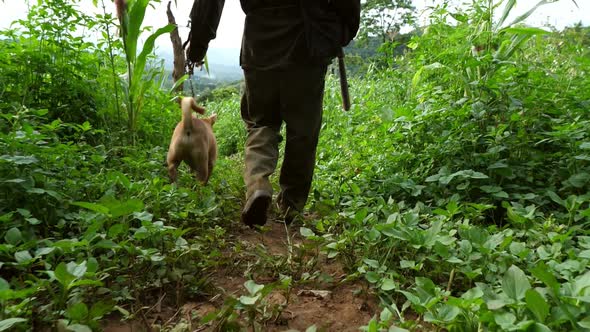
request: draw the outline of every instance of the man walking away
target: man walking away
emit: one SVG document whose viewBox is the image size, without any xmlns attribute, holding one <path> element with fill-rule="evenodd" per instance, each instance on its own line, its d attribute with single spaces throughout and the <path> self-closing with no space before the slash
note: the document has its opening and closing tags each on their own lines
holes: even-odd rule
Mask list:
<svg viewBox="0 0 590 332">
<path fill-rule="evenodd" d="M 272 200 L 272 187 L 268 178 L 276 169 L 279 154 L 280 131 L 283 121 L 286 125 L 286 142 L 284 159 L 279 178 L 280 188 L 277 201 L 286 223 L 290 223 L 295 215 L 303 210 L 309 194 L 314 171 L 319 132 L 321 127 L 325 76 L 328 65 L 354 37 L 358 31 L 360 16 L 360 0 L 241 0 L 241 6 L 246 15 L 240 58 L 240 64 L 244 71 L 245 87 L 241 102 L 241 115 L 248 132 L 245 150 L 245 163 L 244 178 L 246 186 L 246 202 L 241 215 L 242 222 L 249 226 L 266 224 L 268 210 Z M 201 64 L 205 56 L 210 40 L 214 39 L 224 5 L 224 0 L 195 0 L 191 13 L 191 29 L 187 58 L 195 64 Z"/>
</svg>

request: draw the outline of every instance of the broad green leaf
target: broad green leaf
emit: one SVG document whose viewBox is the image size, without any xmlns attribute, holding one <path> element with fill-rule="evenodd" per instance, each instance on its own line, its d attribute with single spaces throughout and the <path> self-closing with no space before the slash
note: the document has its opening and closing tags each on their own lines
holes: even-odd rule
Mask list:
<svg viewBox="0 0 590 332">
<path fill-rule="evenodd" d="M 176 241 L 175 242 L 175 247 L 178 248 L 182 249 L 183 248 L 188 248 L 189 246 L 189 244 L 187 240 L 186 240 L 182 237 L 178 237 Z"/>
<path fill-rule="evenodd" d="M 75 279 L 73 275 L 69 272 L 65 263 L 61 262 L 56 268 L 54 272 L 54 276 L 63 286 L 67 286 Z"/>
<path fill-rule="evenodd" d="M 465 178 L 480 179 L 485 179 L 489 178 L 487 175 L 480 172 L 474 171 L 470 169 L 466 170 L 462 170 L 455 173 L 450 176 L 460 176 Z"/>
<path fill-rule="evenodd" d="M 315 233 L 310 229 L 305 227 L 301 227 L 300 229 L 300 233 L 303 237 L 307 238 L 315 236 Z"/>
<path fill-rule="evenodd" d="M 497 313 L 494 315 L 494 319 L 497 324 L 504 329 L 508 329 L 514 327 L 514 325 L 516 321 L 516 317 L 514 314 L 507 312 L 500 312 L 502 313 Z"/>
<path fill-rule="evenodd" d="M 362 223 L 368 214 L 369 213 L 367 208 L 361 208 L 355 213 L 354 220 L 358 223 Z"/>
<path fill-rule="evenodd" d="M 1 223 L 5 223 L 11 221 L 14 214 L 14 212 L 10 212 L 2 215 L 0 215 L 0 221 Z"/>
<path fill-rule="evenodd" d="M 77 278 L 79 278 L 83 277 L 87 270 L 86 263 L 86 261 L 81 262 L 83 263 L 77 264 L 75 262 L 71 262 L 66 265 L 68 272 L 73 276 Z"/>
<path fill-rule="evenodd" d="M 116 237 L 124 232 L 124 228 L 123 224 L 113 224 L 109 229 L 107 233 L 109 238 L 116 238 Z"/>
<path fill-rule="evenodd" d="M 146 239 L 149 235 L 149 233 L 145 227 L 139 227 L 134 234 L 134 238 L 139 240 Z"/>
<path fill-rule="evenodd" d="M 352 183 L 349 185 L 353 192 L 353 194 L 357 195 L 361 194 L 361 189 L 354 183 Z"/>
<path fill-rule="evenodd" d="M 501 293 L 501 296 L 497 297 L 497 298 L 486 301 L 486 304 L 489 310 L 496 310 L 500 309 L 504 307 L 512 302 L 508 297 L 504 296 L 503 297 Z"/>
<path fill-rule="evenodd" d="M 92 257 L 88 257 L 87 264 L 87 268 L 88 272 L 93 273 L 97 272 L 98 268 L 99 268 L 99 264 L 96 258 Z"/>
<path fill-rule="evenodd" d="M 400 291 L 402 290 L 398 291 L 403 294 L 412 304 L 417 305 L 422 305 L 420 298 L 412 293 L 407 291 Z"/>
<path fill-rule="evenodd" d="M 578 257 L 581 258 L 586 259 L 590 259 L 590 249 L 586 250 L 584 250 L 579 252 Z"/>
<path fill-rule="evenodd" d="M 14 254 L 15 259 L 17 263 L 21 264 L 22 263 L 27 263 L 34 259 L 33 258 L 27 249 L 23 251 L 19 251 Z"/>
<path fill-rule="evenodd" d="M 363 261 L 366 264 L 370 267 L 375 268 L 373 269 L 378 269 L 380 267 L 380 263 L 376 260 L 367 258 L 364 258 Z"/>
<path fill-rule="evenodd" d="M 546 318 L 549 313 L 550 308 L 546 300 L 534 289 L 530 289 L 526 291 L 525 298 L 528 309 L 534 314 L 538 321 L 544 322 Z"/>
<path fill-rule="evenodd" d="M 585 317 L 585 318 L 578 322 L 578 325 L 583 328 L 590 329 L 590 316 Z"/>
<path fill-rule="evenodd" d="M 150 260 L 153 262 L 159 262 L 164 260 L 165 258 L 164 256 L 158 253 L 156 254 L 150 255 Z"/>
<path fill-rule="evenodd" d="M 424 319 L 425 321 L 435 323 L 445 322 L 447 323 L 451 322 L 461 313 L 461 309 L 455 306 L 443 304 L 439 306 L 438 305 L 435 311 L 429 311 L 425 314 Z"/>
<path fill-rule="evenodd" d="M 365 276 L 366 280 L 373 284 L 377 283 L 380 279 L 379 275 L 375 272 L 374 271 L 370 271 L 365 274 Z"/>
<path fill-rule="evenodd" d="M 27 193 L 38 194 L 46 194 L 56 199 L 57 200 L 62 200 L 62 196 L 56 192 L 51 190 L 47 190 L 42 188 L 29 188 L 31 189 L 27 189 Z"/>
<path fill-rule="evenodd" d="M 127 318 L 131 315 L 129 311 L 117 305 L 115 305 L 114 308 L 116 310 L 125 318 Z"/>
<path fill-rule="evenodd" d="M 586 273 L 576 278 L 573 284 L 575 295 L 579 296 L 584 295 L 586 289 L 590 287 L 590 272 L 586 272 Z"/>
<path fill-rule="evenodd" d="M 388 291 L 392 290 L 396 288 L 395 282 L 391 279 L 387 278 L 385 280 L 384 278 L 382 285 L 381 284 L 381 289 L 384 291 Z"/>
<path fill-rule="evenodd" d="M 22 235 L 19 229 L 14 227 L 7 231 L 4 238 L 6 242 L 7 243 L 15 246 L 19 244 L 19 243 L 23 241 Z"/>
<path fill-rule="evenodd" d="M 88 308 L 85 303 L 80 302 L 73 305 L 66 310 L 66 313 L 69 318 L 75 321 L 82 321 L 86 319 L 88 315 Z"/>
<path fill-rule="evenodd" d="M 31 212 L 29 210 L 25 209 L 19 209 L 21 208 L 17 209 L 18 213 L 25 218 L 28 218 L 32 216 Z"/>
<path fill-rule="evenodd" d="M 74 324 L 72 325 L 68 325 L 67 328 L 68 331 L 77 332 L 92 332 L 91 328 L 85 325 L 79 324 Z"/>
<path fill-rule="evenodd" d="M 34 156 L 16 156 L 2 155 L 1 157 L 0 155 L 0 160 L 4 160 L 12 163 L 18 165 L 27 165 L 35 163 L 39 162 L 38 161 L 38 159 Z"/>
<path fill-rule="evenodd" d="M 317 332 L 317 328 L 315 324 L 313 325 L 308 327 L 305 332 Z"/>
<path fill-rule="evenodd" d="M 554 275 L 550 271 L 549 267 L 545 263 L 541 262 L 542 263 L 537 264 L 534 268 L 530 269 L 531 274 L 556 292 L 560 287 L 558 282 Z"/>
<path fill-rule="evenodd" d="M 543 324 L 536 322 L 535 323 L 528 326 L 526 331 L 535 332 L 552 332 L 552 330 L 550 328 Z M 521 329 L 520 329 L 521 331 L 523 330 Z"/>
<path fill-rule="evenodd" d="M 416 262 L 415 261 L 401 260 L 400 261 L 400 267 L 403 269 L 411 269 L 415 267 L 416 266 Z"/>
<path fill-rule="evenodd" d="M 388 321 L 392 319 L 394 315 L 393 314 L 392 310 L 389 309 L 389 306 L 387 306 L 381 311 L 380 316 L 380 321 Z"/>
<path fill-rule="evenodd" d="M 518 255 L 520 254 L 527 249 L 525 244 L 521 242 L 512 242 L 509 247 L 510 251 L 513 255 Z"/>
<path fill-rule="evenodd" d="M 461 298 L 467 300 L 472 300 L 482 298 L 483 296 L 484 295 L 482 290 L 478 287 L 474 287 L 469 290 L 461 295 Z"/>
<path fill-rule="evenodd" d="M 109 209 L 106 207 L 102 205 L 94 203 L 86 202 L 73 202 L 70 204 L 77 206 L 96 212 L 107 215 L 109 213 Z"/>
<path fill-rule="evenodd" d="M 379 239 L 381 237 L 381 233 L 377 230 L 374 228 L 373 228 L 367 233 L 365 233 L 366 237 L 365 238 L 372 243 L 376 243 Z"/>
<path fill-rule="evenodd" d="M 217 318 L 218 314 L 218 311 L 213 311 L 201 318 L 200 323 L 203 325 L 208 323 L 212 321 Z"/>
<path fill-rule="evenodd" d="M 93 247 L 97 248 L 110 249 L 118 248 L 119 246 L 115 242 L 111 240 L 105 239 L 106 240 L 102 240 L 95 244 Z"/>
<path fill-rule="evenodd" d="M 153 214 L 150 213 L 146 211 L 142 211 L 144 212 L 136 212 L 133 214 L 135 218 L 141 221 L 147 221 L 151 222 L 153 219 Z"/>
<path fill-rule="evenodd" d="M 240 302 L 241 303 L 245 305 L 254 305 L 257 301 L 259 299 L 259 295 L 255 296 L 240 296 L 239 300 Z"/>
<path fill-rule="evenodd" d="M 6 290 L 10 289 L 10 284 L 4 279 L 0 277 L 0 291 Z"/>
<path fill-rule="evenodd" d="M 584 142 L 578 147 L 581 149 L 590 150 L 590 142 Z"/>
<path fill-rule="evenodd" d="M 80 286 L 95 286 L 99 287 L 104 285 L 103 284 L 101 281 L 95 280 L 85 279 L 81 279 L 83 280 L 77 280 L 69 284 L 69 288 L 74 288 Z"/>
<path fill-rule="evenodd" d="M 367 332 L 378 332 L 378 323 L 375 317 L 373 317 L 369 322 L 366 329 Z"/>
<path fill-rule="evenodd" d="M 453 321 L 460 313 L 461 315 L 461 309 L 455 306 L 447 305 L 443 305 L 438 311 L 437 315 L 438 315 L 439 320 L 449 323 Z"/>
<path fill-rule="evenodd" d="M 402 328 L 394 326 L 391 326 L 388 331 L 389 332 L 410 332 L 409 330 Z"/>
<path fill-rule="evenodd" d="M 583 173 L 578 173 L 571 176 L 567 181 L 568 183 L 577 188 L 583 188 L 590 180 L 590 174 L 585 172 L 581 172 Z"/>
<path fill-rule="evenodd" d="M 244 283 L 244 287 L 248 290 L 249 294 L 254 295 L 261 291 L 264 287 L 264 285 L 262 285 L 256 284 L 253 280 L 249 280 Z"/>
<path fill-rule="evenodd" d="M 430 176 L 425 179 L 425 182 L 434 182 L 438 181 L 441 176 L 440 174 L 437 174 Z"/>
<path fill-rule="evenodd" d="M 491 195 L 498 198 L 502 198 L 507 199 L 509 198 L 508 192 L 507 194 L 505 191 L 502 191 L 494 193 Z"/>
<path fill-rule="evenodd" d="M 10 318 L 3 320 L 0 321 L 0 331 L 7 331 L 17 324 L 27 322 L 28 320 L 24 318 L 20 318 L 16 317 L 18 318 Z"/>
<path fill-rule="evenodd" d="M 38 225 L 42 223 L 41 221 L 36 218 L 26 218 L 26 221 L 31 225 Z"/>
<path fill-rule="evenodd" d="M 89 318 L 94 320 L 102 318 L 105 315 L 113 311 L 114 309 L 114 304 L 112 303 L 105 302 L 101 301 L 97 301 L 99 302 L 94 303 L 91 308 L 89 314 Z"/>
<path fill-rule="evenodd" d="M 145 204 L 141 200 L 137 199 L 131 199 L 127 201 L 119 201 L 115 200 L 103 202 L 103 203 L 109 210 L 113 218 L 118 218 L 118 217 L 130 215 L 136 212 L 143 210 Z"/>
<path fill-rule="evenodd" d="M 434 283 L 431 279 L 423 277 L 416 277 L 415 279 L 418 290 L 424 291 L 431 295 L 434 295 L 436 287 Z"/>
<path fill-rule="evenodd" d="M 526 291 L 531 288 L 530 284 L 526 276 L 522 270 L 516 266 L 512 265 L 505 274 L 502 280 L 502 288 L 505 294 L 510 298 L 518 301 L 522 300 L 525 296 Z"/>
<path fill-rule="evenodd" d="M 485 192 L 490 194 L 497 193 L 501 191 L 502 191 L 502 187 L 498 186 L 481 186 L 480 189 Z"/>
<path fill-rule="evenodd" d="M 44 256 L 49 254 L 55 250 L 55 247 L 46 247 L 44 248 L 40 248 L 35 251 L 35 257 L 39 257 Z"/>
<path fill-rule="evenodd" d="M 564 200 L 559 197 L 555 192 L 551 191 L 547 191 L 547 195 L 555 202 L 565 207 L 566 204 Z"/>
</svg>

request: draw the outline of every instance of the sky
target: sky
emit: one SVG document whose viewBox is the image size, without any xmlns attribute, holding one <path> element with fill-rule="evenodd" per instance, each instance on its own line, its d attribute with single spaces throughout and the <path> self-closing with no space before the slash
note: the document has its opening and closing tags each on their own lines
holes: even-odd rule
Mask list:
<svg viewBox="0 0 590 332">
<path fill-rule="evenodd" d="M 529 25 L 541 26 L 547 23 L 559 29 L 580 21 L 590 26 L 590 0 L 576 0 L 579 8 L 575 6 L 572 0 L 560 0 L 553 3 L 542 6 L 526 21 Z M 216 48 L 221 49 L 236 49 L 240 48 L 244 20 L 244 16 L 238 0 L 226 0 L 226 3 L 216 38 L 209 45 L 210 49 Z M 27 7 L 27 1 L 19 0 L 0 0 L 0 29 L 8 28 L 13 20 L 26 17 Z M 176 7 L 173 0 L 173 12 L 180 27 L 181 37 L 184 41 L 188 33 L 187 22 L 193 0 L 176 0 Z M 155 8 L 150 8 L 146 14 L 144 25 L 150 25 L 157 28 L 167 24 L 166 10 L 167 0 L 163 0 L 160 4 L 155 4 Z M 420 23 L 426 23 L 427 13 L 426 8 L 440 2 L 435 0 L 413 0 L 414 4 L 421 13 Z M 512 14 L 513 18 L 525 12 L 537 3 L 537 0 L 520 0 Z M 171 50 L 171 44 L 169 38 L 162 36 L 155 42 L 159 50 Z M 79 7 L 83 11 L 90 13 L 98 11 L 92 4 L 92 0 L 81 0 Z M 104 0 L 108 10 L 114 13 L 114 6 L 110 0 Z"/>
</svg>

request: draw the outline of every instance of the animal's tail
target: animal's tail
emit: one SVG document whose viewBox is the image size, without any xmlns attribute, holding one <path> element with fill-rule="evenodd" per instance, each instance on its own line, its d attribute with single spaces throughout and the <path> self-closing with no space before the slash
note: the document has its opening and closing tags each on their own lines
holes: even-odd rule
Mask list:
<svg viewBox="0 0 590 332">
<path fill-rule="evenodd" d="M 190 133 L 192 130 L 192 112 L 193 110 L 201 114 L 205 114 L 205 109 L 197 105 L 195 99 L 191 97 L 184 97 L 179 99 L 180 104 L 182 112 L 182 118 L 183 126 L 185 133 Z"/>
</svg>

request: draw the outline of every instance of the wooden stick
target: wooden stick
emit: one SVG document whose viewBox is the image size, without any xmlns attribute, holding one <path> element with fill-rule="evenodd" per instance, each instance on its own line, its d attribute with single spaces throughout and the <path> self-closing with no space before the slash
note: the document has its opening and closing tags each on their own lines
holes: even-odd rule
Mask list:
<svg viewBox="0 0 590 332">
<path fill-rule="evenodd" d="M 348 82 L 347 78 L 346 69 L 344 61 L 344 53 L 342 48 L 338 56 L 338 60 L 340 80 L 341 93 L 343 106 L 344 111 L 349 111 L 351 106 L 350 102 L 350 98 L 348 86 Z"/>
</svg>

